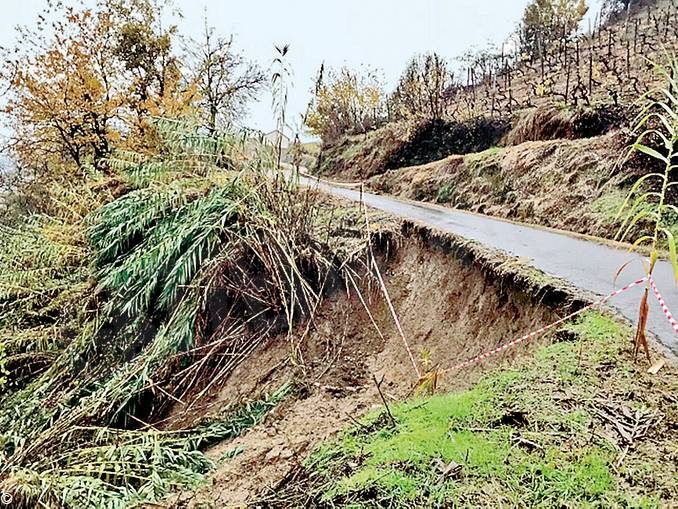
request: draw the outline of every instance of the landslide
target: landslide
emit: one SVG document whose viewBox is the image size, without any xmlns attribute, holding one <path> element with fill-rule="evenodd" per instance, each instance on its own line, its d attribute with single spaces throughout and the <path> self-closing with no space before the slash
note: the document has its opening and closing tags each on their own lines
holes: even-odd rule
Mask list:
<svg viewBox="0 0 678 509">
<path fill-rule="evenodd" d="M 266 507 L 469 507 L 672 507 L 678 495 L 678 469 L 676 441 L 678 437 L 678 372 L 674 366 L 648 373 L 646 364 L 635 362 L 630 352 L 633 330 L 605 314 L 591 310 L 559 331 L 573 341 L 559 341 L 537 348 L 533 354 L 492 370 L 467 389 L 390 403 L 387 411 L 383 405 L 314 450 L 264 501 Z"/>
<path fill-rule="evenodd" d="M 47 198 L 52 206 L 39 215 L 20 215 L 0 227 L 0 397 L 0 492 L 17 508 L 121 508 L 161 502 L 168 493 L 197 486 L 215 465 L 203 452 L 209 444 L 238 435 L 255 424 L 289 392 L 281 386 L 272 396 L 183 422 L 174 419 L 174 404 L 196 405 L 263 341 L 276 336 L 293 353 L 287 334 L 296 324 L 309 322 L 323 295 L 341 281 L 343 273 L 371 240 L 362 232 L 366 214 L 337 206 L 316 193 L 280 177 L 269 149 L 236 133 L 205 135 L 195 125 L 157 118 L 158 154 L 118 152 L 108 162 L 110 174 L 87 172 L 75 184 L 53 181 Z M 387 226 L 368 213 L 375 235 Z"/>
<path fill-rule="evenodd" d="M 495 366 L 510 366 L 534 351 L 536 345 L 570 339 L 568 334 L 545 335 L 532 344 L 524 344 L 459 372 L 445 371 L 457 363 L 549 322 L 567 310 L 582 306 L 587 297 L 558 281 L 546 277 L 522 263 L 463 240 L 405 223 L 401 233 L 385 235 L 373 248 L 384 283 L 415 360 L 427 381 L 417 390 L 417 377 L 374 269 L 355 272 L 355 285 L 349 280 L 324 300 L 312 322 L 298 327 L 291 340 L 296 353 L 290 358 L 290 344 L 275 337 L 255 349 L 201 405 L 208 410 L 257 399 L 290 382 L 297 390 L 266 417 L 263 422 L 237 438 L 220 443 L 206 452 L 219 465 L 206 487 L 171 498 L 172 507 L 222 507 L 266 504 L 272 501 L 318 444 L 336 435 L 382 403 L 377 384 L 390 405 L 434 388 L 441 393 L 468 389 Z M 182 420 L 203 415 L 198 410 L 176 406 L 176 416 Z M 305 505 L 299 501 L 284 507 Z"/>
</svg>

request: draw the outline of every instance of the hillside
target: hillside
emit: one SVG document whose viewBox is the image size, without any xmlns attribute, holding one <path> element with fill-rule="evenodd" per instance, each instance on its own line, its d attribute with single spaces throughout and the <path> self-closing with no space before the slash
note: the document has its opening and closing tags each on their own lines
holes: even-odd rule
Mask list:
<svg viewBox="0 0 678 509">
<path fill-rule="evenodd" d="M 210 26 L 206 11 L 202 32 L 181 33 L 172 1 L 132 0 L 73 4 L 50 2 L 31 26 L 18 28 L 15 46 L 0 50 L 0 84 L 7 102 L 1 110 L 13 171 L 0 184 L 0 509 L 79 509 L 360 508 L 661 508 L 674 506 L 678 495 L 678 328 L 670 312 L 678 307 L 678 181 L 678 57 L 658 70 L 666 86 L 631 103 L 641 88 L 657 84 L 642 56 L 658 56 L 659 40 L 675 48 L 677 16 L 666 0 L 642 0 L 629 18 L 618 18 L 585 36 L 561 41 L 537 59 L 504 54 L 468 67 L 468 83 L 448 87 L 446 62 L 437 55 L 414 58 L 408 65 L 411 90 L 433 103 L 444 97 L 446 111 L 427 116 L 425 99 L 409 117 L 372 73 L 319 71 L 305 121 L 327 144 L 283 142 L 297 112 L 286 111 L 293 94 L 290 44 L 275 42 L 272 64 L 265 70 Z M 269 83 L 276 131 L 267 135 L 241 127 L 248 107 Z M 612 243 L 490 218 L 481 214 L 612 238 L 622 223 L 639 255 Z M 309 2 L 303 17 L 327 29 L 327 11 Z M 255 15 L 247 20 L 257 44 L 273 36 Z M 540 0 L 536 3 L 584 16 L 581 3 Z M 276 23 L 289 28 L 299 7 L 280 3 Z M 303 170 L 311 166 L 327 179 L 350 180 L 342 185 L 311 178 Z M 394 31 L 382 17 L 366 20 Z M 366 190 L 437 205 L 414 203 Z"/>
<path fill-rule="evenodd" d="M 414 200 L 429 201 L 469 211 L 611 239 L 615 236 L 626 215 L 618 215 L 631 182 L 643 171 L 642 167 L 626 166 L 623 171 L 618 168 L 620 150 L 624 152 L 619 133 L 610 134 L 579 140 L 558 140 L 526 142 L 513 147 L 494 147 L 481 152 L 460 156 L 454 155 L 436 162 L 393 170 L 373 177 L 366 181 L 369 188 L 382 192 Z"/>
<path fill-rule="evenodd" d="M 392 122 L 362 135 L 350 135 L 323 146 L 315 170 L 318 174 L 341 181 L 362 181 L 372 190 L 411 199 L 431 201 L 460 209 L 612 239 L 617 235 L 619 227 L 629 217 L 617 214 L 634 180 L 659 168 L 651 158 L 637 155 L 627 161 L 624 157 L 638 132 L 631 133 L 640 110 L 636 100 L 644 92 L 658 86 L 662 79 L 651 61 L 663 61 L 678 48 L 678 10 L 669 2 L 651 2 L 629 14 L 572 41 L 563 41 L 558 51 L 546 54 L 540 65 L 526 60 L 488 64 L 481 79 L 449 92 L 446 101 L 455 108 L 439 119 Z M 570 76 L 576 76 L 580 86 L 568 93 Z M 678 234 L 678 218 L 670 214 L 671 229 Z M 667 198 L 674 205 L 678 197 L 673 191 Z M 573 56 L 571 45 L 580 53 Z"/>
<path fill-rule="evenodd" d="M 663 62 L 678 46 L 678 10 L 672 1 L 656 1 L 633 7 L 629 16 L 621 16 L 571 40 L 565 40 L 536 60 L 507 55 L 487 56 L 467 69 L 467 83 L 454 86 L 446 92 L 446 106 L 441 119 L 392 122 L 361 135 L 349 135 L 323 146 L 315 170 L 318 174 L 341 181 L 364 181 L 371 189 L 413 199 L 434 201 L 469 210 L 606 237 L 614 237 L 616 211 L 631 180 L 652 168 L 650 159 L 637 158 L 621 168 L 622 153 L 632 141 L 629 130 L 639 109 L 634 103 L 640 95 L 658 85 L 660 78 L 653 69 L 653 62 Z"/>
<path fill-rule="evenodd" d="M 556 102 L 573 108 L 604 103 L 616 105 L 632 102 L 653 85 L 655 78 L 652 69 L 653 63 L 660 63 L 666 54 L 678 49 L 678 6 L 674 0 L 633 3 L 629 16 L 621 15 L 609 23 L 586 27 L 585 33 L 570 39 L 561 39 L 556 47 L 531 58 L 520 55 L 503 54 L 482 57 L 466 66 L 466 80 L 448 90 L 448 103 L 446 114 L 457 121 L 477 116 L 503 116 L 519 110 Z"/>
<path fill-rule="evenodd" d="M 303 366 L 286 362 L 287 350 L 277 340 L 263 345 L 235 371 L 209 405 L 222 405 L 271 392 L 292 379 L 297 389 L 252 430 L 206 451 L 219 465 L 203 487 L 171 498 L 172 507 L 205 508 L 242 505 L 272 507 L 343 507 L 361 505 L 372 507 L 498 507 L 579 505 L 662 507 L 678 495 L 674 457 L 678 403 L 674 397 L 678 372 L 668 365 L 655 377 L 633 363 L 626 347 L 632 330 L 607 311 L 589 313 L 536 340 L 459 370 L 452 369 L 456 362 L 492 348 L 505 338 L 518 336 L 584 303 L 589 297 L 502 254 L 434 231 L 405 224 L 402 233 L 391 234 L 376 252 L 386 288 L 423 376 L 418 381 L 383 292 L 367 274 L 360 274 L 359 287 L 331 295 L 321 306 L 313 327 L 297 329 Z M 628 440 L 627 431 L 636 418 L 643 427 L 636 437 Z"/>
</svg>

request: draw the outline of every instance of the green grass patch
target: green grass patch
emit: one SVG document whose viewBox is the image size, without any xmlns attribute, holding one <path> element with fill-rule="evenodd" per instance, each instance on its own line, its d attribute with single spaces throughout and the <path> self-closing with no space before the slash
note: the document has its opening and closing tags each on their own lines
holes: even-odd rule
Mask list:
<svg viewBox="0 0 678 509">
<path fill-rule="evenodd" d="M 609 226 L 614 226 L 618 228 L 624 220 L 628 219 L 628 211 L 620 215 L 620 210 L 627 196 L 627 192 L 621 189 L 614 188 L 606 192 L 590 203 L 590 210 L 605 224 Z"/>
<path fill-rule="evenodd" d="M 589 205 L 591 212 L 605 225 L 611 229 L 613 236 L 617 234 L 619 229 L 625 221 L 630 223 L 633 216 L 642 212 L 651 212 L 655 208 L 649 204 L 640 204 L 631 214 L 631 209 L 630 204 L 633 204 L 633 198 L 620 215 L 620 210 L 626 199 L 628 191 L 620 189 L 613 189 L 600 196 Z M 678 214 L 671 211 L 665 211 L 665 224 L 675 237 L 678 236 Z M 635 226 L 628 232 L 626 241 L 631 242 L 639 237 L 643 228 L 647 228 L 647 224 L 642 222 Z M 663 237 L 660 243 L 660 248 L 666 248 Z"/>
<path fill-rule="evenodd" d="M 443 184 L 437 189 L 436 200 L 437 203 L 446 203 L 450 202 L 453 195 L 454 187 L 452 184 Z"/>
<path fill-rule="evenodd" d="M 667 493 L 677 493 L 676 465 L 668 460 L 631 452 L 626 457 L 628 471 L 616 464 L 619 451 L 608 437 L 615 434 L 597 418 L 595 399 L 635 391 L 633 398 L 647 406 L 657 405 L 656 392 L 642 390 L 644 369 L 632 364 L 625 353 L 631 330 L 601 312 L 588 312 L 562 330 L 558 337 L 570 338 L 541 348 L 512 368 L 497 369 L 468 390 L 406 401 L 390 408 L 397 424 L 391 425 L 383 411 L 373 412 L 334 442 L 318 448 L 306 461 L 306 486 L 288 487 L 310 493 L 316 507 L 660 507 L 667 499 Z M 670 441 L 677 439 L 675 429 L 663 437 L 662 447 L 670 448 Z M 442 474 L 445 466 L 459 464 L 459 471 L 449 475 Z M 664 382 L 676 388 L 675 374 Z"/>
<path fill-rule="evenodd" d="M 482 177 L 489 178 L 499 172 L 499 162 L 503 149 L 498 147 L 492 147 L 484 151 L 476 153 L 471 153 L 464 156 L 464 164 L 471 177 Z"/>
</svg>

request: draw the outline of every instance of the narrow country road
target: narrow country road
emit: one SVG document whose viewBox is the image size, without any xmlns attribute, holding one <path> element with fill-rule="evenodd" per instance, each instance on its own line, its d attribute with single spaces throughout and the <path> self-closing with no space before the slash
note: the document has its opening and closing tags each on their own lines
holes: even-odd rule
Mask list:
<svg viewBox="0 0 678 509">
<path fill-rule="evenodd" d="M 613 276 L 622 264 L 635 259 L 618 278 L 617 288 L 644 275 L 639 256 L 624 250 L 566 234 L 429 204 L 402 200 L 387 196 L 362 193 L 362 201 L 368 206 L 440 229 L 503 251 L 515 256 L 529 259 L 535 267 L 550 275 L 569 281 L 577 287 L 602 296 L 614 291 Z M 648 328 L 674 357 L 678 357 L 678 337 L 662 312 L 656 300 L 651 294 Z M 669 308 L 674 314 L 678 314 L 678 295 L 670 264 L 664 261 L 657 264 L 654 274 L 655 281 Z M 636 323 L 642 287 L 635 287 L 609 301 L 609 305 L 617 309 L 626 317 Z M 361 200 L 361 192 L 308 177 L 300 177 L 300 183 L 333 195 L 354 201 Z"/>
</svg>

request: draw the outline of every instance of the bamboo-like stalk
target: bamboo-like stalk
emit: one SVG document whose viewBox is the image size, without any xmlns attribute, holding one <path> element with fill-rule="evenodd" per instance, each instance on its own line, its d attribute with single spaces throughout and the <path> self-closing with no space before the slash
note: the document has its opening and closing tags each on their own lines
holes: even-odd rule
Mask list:
<svg viewBox="0 0 678 509">
<path fill-rule="evenodd" d="M 81 310 L 70 341 L 55 346 L 50 365 L 27 381 L 27 385 L 0 399 L 0 489 L 14 494 L 17 504 L 113 507 L 158 500 L 168 489 L 195 484 L 210 465 L 198 449 L 200 443 L 225 431 L 208 427 L 186 433 L 181 440 L 152 431 L 153 425 L 170 403 L 185 402 L 188 406 L 222 379 L 272 333 L 278 318 L 283 317 L 289 331 L 317 310 L 328 271 L 343 271 L 348 252 L 342 258 L 316 239 L 317 197 L 284 179 L 273 179 L 276 161 L 271 151 L 239 133 L 205 137 L 189 125 L 158 118 L 157 125 L 163 145 L 159 155 L 116 154 L 113 163 L 132 190 L 102 206 L 94 205 L 91 215 L 77 218 L 79 207 L 68 207 L 80 230 L 77 242 L 62 234 L 46 237 L 44 229 L 57 224 L 57 218 L 45 218 L 16 232 L 0 233 L 16 253 L 30 247 L 39 265 L 18 269 L 0 252 L 0 338 L 8 326 L 21 327 L 36 310 L 40 320 L 50 307 L 74 306 Z M 46 330 L 40 321 L 34 331 L 12 344 L 16 355 L 33 344 L 31 333 L 42 337 Z M 211 330 L 209 304 L 224 304 L 219 326 Z M 140 414 L 139 402 L 152 397 L 152 408 Z M 141 426 L 147 431 L 133 435 L 125 427 Z M 95 422 L 101 425 L 96 437 L 86 429 Z M 35 359 L 28 349 L 24 357 L 14 355 L 15 361 Z M 57 293 L 62 299 L 58 305 L 50 301 Z M 78 292 L 67 289 L 77 283 Z M 52 348 L 49 340 L 42 349 Z"/>
<path fill-rule="evenodd" d="M 635 182 L 621 207 L 617 217 L 626 214 L 616 237 L 622 241 L 626 240 L 630 232 L 645 221 L 651 224 L 651 233 L 642 233 L 632 244 L 630 252 L 642 245 L 649 245 L 650 255 L 649 261 L 645 266 L 646 275 L 651 275 L 659 258 L 661 235 L 665 236 L 669 252 L 669 260 L 672 265 L 677 284 L 678 282 L 678 263 L 675 238 L 667 223 L 667 213 L 678 214 L 678 207 L 667 203 L 668 190 L 678 183 L 671 180 L 673 170 L 678 167 L 673 161 L 677 157 L 676 149 L 678 142 L 678 58 L 673 54 L 665 66 L 656 66 L 657 71 L 661 74 L 664 83 L 659 87 L 643 95 L 640 100 L 644 107 L 635 122 L 634 132 L 641 131 L 628 154 L 638 152 L 663 163 L 663 173 L 652 172 L 644 175 Z M 650 354 L 645 332 L 648 318 L 649 279 L 640 302 L 638 323 L 634 341 L 634 358 L 642 347 L 650 363 Z M 658 178 L 660 183 L 659 191 L 645 190 L 644 185 Z M 661 148 L 657 149 L 648 144 L 647 139 L 660 143 Z"/>
</svg>

